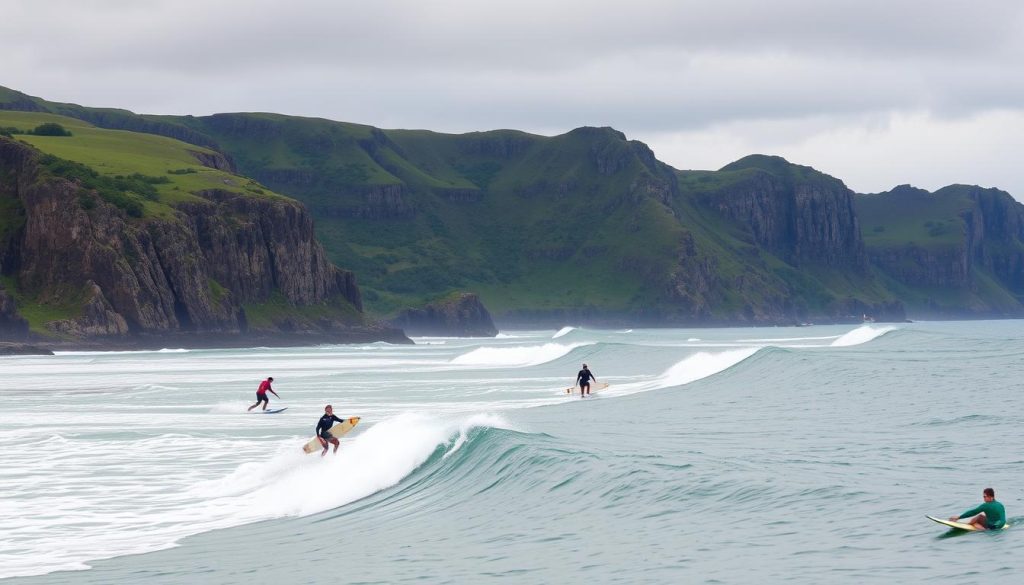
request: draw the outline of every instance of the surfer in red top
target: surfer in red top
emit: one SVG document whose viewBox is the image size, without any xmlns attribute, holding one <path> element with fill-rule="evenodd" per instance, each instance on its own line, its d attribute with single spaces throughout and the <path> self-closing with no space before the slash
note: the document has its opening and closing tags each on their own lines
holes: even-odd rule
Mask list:
<svg viewBox="0 0 1024 585">
<path fill-rule="evenodd" d="M 250 411 L 262 402 L 263 406 L 262 410 L 266 410 L 269 403 L 269 399 L 266 394 L 269 390 L 275 397 L 280 398 L 272 388 L 270 384 L 274 381 L 273 377 L 269 377 L 261 382 L 256 392 L 257 402 L 248 408 L 248 411 Z"/>
</svg>

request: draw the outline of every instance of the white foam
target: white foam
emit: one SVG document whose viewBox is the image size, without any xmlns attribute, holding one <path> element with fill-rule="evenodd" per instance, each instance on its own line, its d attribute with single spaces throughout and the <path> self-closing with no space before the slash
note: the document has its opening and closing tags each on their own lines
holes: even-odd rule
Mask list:
<svg viewBox="0 0 1024 585">
<path fill-rule="evenodd" d="M 556 339 L 561 337 L 567 334 L 576 329 L 575 327 L 570 326 L 566 326 L 562 328 L 552 336 L 552 339 Z"/>
<path fill-rule="evenodd" d="M 898 328 L 890 326 L 875 328 L 868 325 L 863 325 L 841 336 L 830 344 L 833 347 L 843 347 L 854 346 L 866 343 Z"/>
<path fill-rule="evenodd" d="M 517 367 L 538 365 L 552 361 L 564 356 L 576 348 L 593 344 L 591 343 L 578 343 L 566 344 L 549 343 L 538 346 L 504 347 L 480 347 L 452 359 L 451 363 L 457 365 L 491 367 Z"/>
<path fill-rule="evenodd" d="M 339 507 L 395 485 L 425 462 L 438 447 L 451 443 L 448 453 L 453 452 L 463 444 L 469 431 L 478 427 L 510 428 L 503 418 L 493 415 L 474 415 L 461 420 L 443 420 L 433 416 L 408 413 L 376 424 L 351 441 L 344 440 L 337 454 L 330 453 L 325 457 L 304 455 L 293 443 L 289 452 L 280 453 L 267 462 L 258 464 L 246 463 L 222 480 L 198 486 L 194 492 L 207 498 L 207 507 L 211 510 L 235 508 L 235 516 L 254 520 L 270 517 L 309 515 Z"/>
<path fill-rule="evenodd" d="M 271 440 L 234 442 L 229 451 L 220 437 L 198 437 L 175 433 L 133 440 L 121 438 L 99 441 L 86 438 L 66 439 L 47 429 L 37 430 L 56 449 L 40 464 L 38 454 L 14 451 L 5 463 L 24 469 L 39 463 L 38 470 L 19 480 L 0 478 L 6 497 L 0 500 L 0 515 L 9 520 L 0 534 L 0 578 L 43 574 L 58 570 L 88 569 L 87 561 L 162 549 L 189 535 L 283 516 L 303 516 L 336 508 L 395 485 L 423 464 L 440 447 L 452 453 L 464 444 L 471 429 L 481 427 L 512 428 L 500 415 L 473 414 L 446 418 L 421 414 L 405 414 L 383 421 L 343 441 L 338 453 L 322 457 L 301 453 L 302 437 L 281 437 Z M 211 468 L 227 457 L 241 462 L 232 471 L 210 478 Z M 80 538 L 79 527 L 88 526 L 89 538 Z M 104 470 L 103 482 L 97 482 L 97 470 Z M 128 458 L 138 465 L 127 467 Z"/>
</svg>

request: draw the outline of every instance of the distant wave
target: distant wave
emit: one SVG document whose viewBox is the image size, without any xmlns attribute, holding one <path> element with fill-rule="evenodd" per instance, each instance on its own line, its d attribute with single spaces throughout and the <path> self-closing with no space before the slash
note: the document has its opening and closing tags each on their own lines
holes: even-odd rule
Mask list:
<svg viewBox="0 0 1024 585">
<path fill-rule="evenodd" d="M 670 367 L 659 376 L 651 380 L 614 386 L 607 394 L 626 394 L 667 388 L 684 385 L 722 372 L 749 358 L 763 348 L 750 347 L 714 353 L 710 352 L 698 352 L 689 356 Z"/>
<path fill-rule="evenodd" d="M 160 353 L 188 353 L 193 350 L 182 348 L 164 348 L 157 350 L 129 350 L 107 351 L 55 351 L 53 355 L 60 356 L 94 356 L 117 355 L 143 354 Z"/>
<path fill-rule="evenodd" d="M 807 341 L 837 339 L 841 336 L 839 335 L 833 335 L 829 336 L 799 337 L 777 338 L 767 338 L 745 339 L 740 339 L 736 342 L 761 343 L 783 342 L 800 341 Z"/>
<path fill-rule="evenodd" d="M 484 366 L 499 367 L 505 366 L 510 367 L 532 366 L 549 362 L 564 356 L 576 348 L 594 344 L 590 343 L 575 343 L 567 344 L 548 343 L 538 346 L 506 347 L 481 347 L 452 359 L 450 363 L 457 365 Z"/>
<path fill-rule="evenodd" d="M 552 339 L 556 339 L 561 337 L 567 334 L 576 329 L 575 327 L 570 326 L 566 326 L 562 328 L 552 336 Z"/>
<path fill-rule="evenodd" d="M 897 329 L 896 327 L 890 326 L 875 328 L 868 325 L 863 325 L 841 336 L 830 344 L 833 347 L 843 347 L 854 346 L 866 343 Z"/>
</svg>

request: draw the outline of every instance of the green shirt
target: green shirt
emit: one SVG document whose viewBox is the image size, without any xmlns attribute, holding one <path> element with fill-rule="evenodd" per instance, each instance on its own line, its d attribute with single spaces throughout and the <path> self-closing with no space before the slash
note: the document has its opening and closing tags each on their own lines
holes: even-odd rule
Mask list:
<svg viewBox="0 0 1024 585">
<path fill-rule="evenodd" d="M 995 500 L 989 502 L 985 502 L 976 507 L 961 514 L 959 518 L 964 519 L 973 516 L 979 513 L 984 512 L 986 516 L 986 523 L 989 529 L 1001 529 L 1005 523 L 1005 510 L 1003 504 Z"/>
</svg>

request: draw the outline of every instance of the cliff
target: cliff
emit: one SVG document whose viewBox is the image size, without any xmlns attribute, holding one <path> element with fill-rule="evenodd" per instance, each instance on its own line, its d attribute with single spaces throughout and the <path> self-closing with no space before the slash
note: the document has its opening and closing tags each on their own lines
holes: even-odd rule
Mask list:
<svg viewBox="0 0 1024 585">
<path fill-rule="evenodd" d="M 498 332 L 489 313 L 480 301 L 478 295 L 471 293 L 457 293 L 440 300 L 429 303 L 421 308 L 404 309 L 398 316 L 390 321 L 394 325 L 413 335 L 476 337 L 495 337 Z"/>
<path fill-rule="evenodd" d="M 33 337 L 63 340 L 135 340 L 144 345 L 171 337 L 184 344 L 196 336 L 263 340 L 307 338 L 318 341 L 406 340 L 399 330 L 365 322 L 360 294 L 353 274 L 331 265 L 314 236 L 312 219 L 298 202 L 275 196 L 259 197 L 221 190 L 198 192 L 199 197 L 177 204 L 169 217 L 131 218 L 124 210 L 76 181 L 54 175 L 41 165 L 37 151 L 23 144 L 0 137 L 0 194 L 8 209 L 16 209 L 19 222 L 10 224 L 3 233 L 0 270 L 5 286 L 0 292 L 0 334 L 5 338 L 25 338 L 24 316 L 29 314 Z"/>
<path fill-rule="evenodd" d="M 857 211 L 863 218 L 865 240 L 870 261 L 901 288 L 901 294 L 912 307 L 912 314 L 927 317 L 1008 317 L 1024 316 L 1024 207 L 1005 192 L 966 185 L 951 185 L 933 193 L 902 184 L 888 192 L 857 197 Z"/>
<path fill-rule="evenodd" d="M 791 164 L 778 157 L 751 155 L 722 168 L 721 173 L 732 173 L 737 176 L 726 186 L 705 201 L 728 217 L 745 225 L 753 236 L 753 241 L 793 265 L 817 264 L 864 273 L 868 266 L 853 201 L 854 194 L 840 181 L 809 168 Z"/>
</svg>

